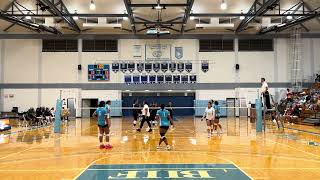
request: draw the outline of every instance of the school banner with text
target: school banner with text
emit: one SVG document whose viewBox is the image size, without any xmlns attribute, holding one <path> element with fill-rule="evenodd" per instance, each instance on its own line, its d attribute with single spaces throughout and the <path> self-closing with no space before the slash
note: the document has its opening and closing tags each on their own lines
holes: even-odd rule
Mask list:
<svg viewBox="0 0 320 180">
<path fill-rule="evenodd" d="M 145 60 L 148 61 L 167 61 L 171 60 L 171 45 L 165 44 L 146 44 L 145 49 Z"/>
</svg>

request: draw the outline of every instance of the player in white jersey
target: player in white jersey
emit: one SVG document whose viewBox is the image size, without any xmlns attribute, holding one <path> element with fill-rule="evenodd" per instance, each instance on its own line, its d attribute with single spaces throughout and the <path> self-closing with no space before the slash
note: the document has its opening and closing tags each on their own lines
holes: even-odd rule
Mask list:
<svg viewBox="0 0 320 180">
<path fill-rule="evenodd" d="M 201 120 L 202 122 L 204 118 L 205 119 L 206 119 L 207 126 L 208 138 L 212 137 L 211 136 L 211 134 L 213 130 L 213 123 L 215 122 L 213 122 L 215 118 L 215 110 L 212 106 L 212 103 L 210 102 L 208 102 L 208 105 Z"/>
</svg>

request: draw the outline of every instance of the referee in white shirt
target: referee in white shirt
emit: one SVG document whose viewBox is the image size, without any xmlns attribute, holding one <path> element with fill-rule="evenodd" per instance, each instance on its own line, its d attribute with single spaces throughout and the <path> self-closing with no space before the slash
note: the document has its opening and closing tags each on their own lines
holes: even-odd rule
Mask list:
<svg viewBox="0 0 320 180">
<path fill-rule="evenodd" d="M 260 92 L 262 95 L 264 99 L 265 107 L 266 105 L 267 109 L 272 109 L 270 102 L 270 96 L 268 90 L 268 85 L 265 79 L 266 78 L 261 78 L 261 85 Z"/>
<path fill-rule="evenodd" d="M 139 132 L 140 132 L 143 126 L 145 121 L 147 122 L 149 127 L 149 131 L 147 132 L 152 132 L 152 130 L 150 120 L 150 114 L 149 107 L 147 102 L 145 102 L 142 110 L 142 114 L 143 118 L 141 122 L 140 127 L 140 128 L 136 130 Z"/>
</svg>

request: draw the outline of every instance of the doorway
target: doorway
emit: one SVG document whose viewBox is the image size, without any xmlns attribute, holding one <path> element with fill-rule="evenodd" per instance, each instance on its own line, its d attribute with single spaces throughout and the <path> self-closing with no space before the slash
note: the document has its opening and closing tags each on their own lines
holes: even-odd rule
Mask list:
<svg viewBox="0 0 320 180">
<path fill-rule="evenodd" d="M 98 99 L 82 99 L 82 109 L 81 114 L 82 112 L 82 117 L 86 118 L 90 118 L 98 106 Z"/>
</svg>

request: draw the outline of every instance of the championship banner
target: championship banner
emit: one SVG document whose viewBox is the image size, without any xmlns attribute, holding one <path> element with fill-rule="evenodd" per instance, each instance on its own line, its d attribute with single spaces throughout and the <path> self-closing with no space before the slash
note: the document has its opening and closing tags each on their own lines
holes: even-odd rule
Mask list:
<svg viewBox="0 0 320 180">
<path fill-rule="evenodd" d="M 163 44 L 147 44 L 145 47 L 145 60 L 150 61 L 156 60 L 157 61 L 162 60 L 167 61 L 171 60 L 171 45 Z"/>
</svg>

